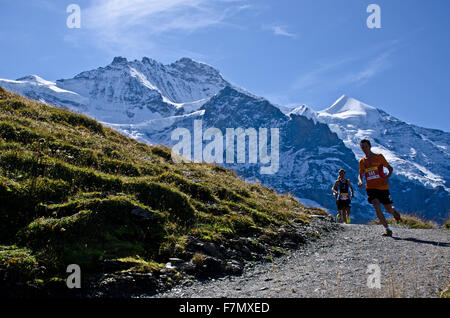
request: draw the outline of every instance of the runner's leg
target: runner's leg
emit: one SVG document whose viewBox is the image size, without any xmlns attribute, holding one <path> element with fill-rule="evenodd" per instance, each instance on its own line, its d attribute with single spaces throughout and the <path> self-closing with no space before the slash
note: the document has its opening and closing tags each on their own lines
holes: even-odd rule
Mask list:
<svg viewBox="0 0 450 318">
<path fill-rule="evenodd" d="M 388 225 L 384 215 L 381 209 L 381 207 L 380 203 L 378 199 L 374 199 L 372 202 L 372 203 L 374 207 L 378 218 L 381 224 L 386 228 L 388 227 Z"/>
<path fill-rule="evenodd" d="M 340 223 L 344 222 L 343 221 L 343 209 L 341 208 L 338 212 L 339 218 L 338 218 Z"/>
<path fill-rule="evenodd" d="M 340 202 L 336 201 L 336 205 L 337 211 L 336 219 L 339 224 L 340 221 L 340 214 L 339 203 Z"/>
<path fill-rule="evenodd" d="M 400 221 L 401 220 L 401 216 L 392 204 L 385 204 L 384 207 L 387 212 L 393 215 L 396 221 Z"/>
<path fill-rule="evenodd" d="M 344 207 L 343 210 L 343 220 L 346 224 L 347 222 L 347 207 Z"/>
</svg>

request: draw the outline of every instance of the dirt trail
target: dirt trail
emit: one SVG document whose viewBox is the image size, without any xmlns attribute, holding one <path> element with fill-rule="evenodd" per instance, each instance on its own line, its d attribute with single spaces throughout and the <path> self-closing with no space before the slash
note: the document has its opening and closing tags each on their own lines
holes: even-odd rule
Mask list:
<svg viewBox="0 0 450 318">
<path fill-rule="evenodd" d="M 437 297 L 444 287 L 450 285 L 450 231 L 411 229 L 392 226 L 394 233 L 393 238 L 380 236 L 384 229 L 378 225 L 342 225 L 341 230 L 330 233 L 320 239 L 277 259 L 273 263 L 255 264 L 247 267 L 241 276 L 230 276 L 213 280 L 188 282 L 156 297 L 251 297 L 280 297 L 284 298 L 317 297 Z M 380 269 L 380 288 L 368 288 L 368 279 L 374 272 L 368 273 L 369 266 Z"/>
</svg>

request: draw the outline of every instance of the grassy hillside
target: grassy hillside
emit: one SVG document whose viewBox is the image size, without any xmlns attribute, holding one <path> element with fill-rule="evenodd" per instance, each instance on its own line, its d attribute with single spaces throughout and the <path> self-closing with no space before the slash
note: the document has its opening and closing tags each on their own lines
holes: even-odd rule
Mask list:
<svg viewBox="0 0 450 318">
<path fill-rule="evenodd" d="M 79 264 L 85 278 L 98 273 L 137 273 L 160 272 L 168 260 L 175 257 L 197 265 L 208 260 L 208 254 L 190 248 L 208 242 L 231 249 L 239 238 L 252 238 L 246 248 L 276 246 L 280 238 L 296 226 L 306 227 L 310 221 L 310 214 L 325 214 L 322 210 L 305 208 L 290 196 L 277 194 L 271 190 L 258 184 L 247 184 L 230 171 L 212 164 L 172 163 L 170 149 L 160 146 L 149 146 L 125 137 L 85 116 L 25 99 L 0 89 L 0 287 L 23 286 L 38 289 L 65 281 L 67 264 Z"/>
</svg>

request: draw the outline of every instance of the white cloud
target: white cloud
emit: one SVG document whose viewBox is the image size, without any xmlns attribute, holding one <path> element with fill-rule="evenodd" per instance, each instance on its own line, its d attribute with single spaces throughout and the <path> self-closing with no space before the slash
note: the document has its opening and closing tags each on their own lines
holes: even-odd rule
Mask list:
<svg viewBox="0 0 450 318">
<path fill-rule="evenodd" d="M 388 69 L 392 65 L 391 61 L 391 57 L 396 48 L 391 48 L 381 52 L 374 56 L 352 56 L 340 59 L 336 61 L 323 64 L 308 72 L 298 77 L 291 86 L 291 90 L 310 92 L 327 88 L 340 89 L 348 85 L 363 85 L 380 73 Z"/>
<path fill-rule="evenodd" d="M 322 64 L 316 68 L 306 73 L 299 76 L 292 85 L 292 89 L 297 90 L 304 90 L 312 88 L 323 85 L 326 81 L 327 78 L 330 79 L 330 75 L 336 72 L 344 66 L 355 60 L 355 58 L 344 58 L 346 59 L 341 59 L 335 62 L 330 62 Z"/>
<path fill-rule="evenodd" d="M 262 27 L 264 30 L 268 30 L 274 34 L 275 35 L 279 36 L 283 36 L 293 38 L 297 37 L 297 35 L 288 31 L 286 26 L 276 24 L 272 24 L 270 25 L 265 25 Z"/>
<path fill-rule="evenodd" d="M 271 26 L 271 29 L 275 35 L 284 36 L 294 38 L 297 36 L 296 34 L 288 32 L 285 28 L 285 27 L 278 25 L 273 25 L 275 26 Z"/>
<path fill-rule="evenodd" d="M 356 83 L 361 85 L 365 83 L 373 77 L 378 74 L 387 69 L 392 65 L 389 59 L 393 52 L 392 50 L 390 51 L 384 52 L 374 58 L 367 63 L 364 68 L 354 73 L 349 74 L 348 76 L 344 78 L 342 82 L 350 84 L 352 83 Z"/>
<path fill-rule="evenodd" d="M 153 54 L 157 51 L 172 51 L 168 48 L 164 49 L 164 44 L 175 31 L 187 34 L 210 27 L 228 25 L 225 20 L 238 12 L 251 8 L 246 4 L 246 0 L 125 0 L 93 0 L 90 6 L 82 10 L 82 27 L 92 38 L 96 45 L 116 55 L 121 54 L 138 56 Z"/>
<path fill-rule="evenodd" d="M 172 30 L 180 30 L 191 31 L 200 28 L 220 23 L 223 18 L 220 12 L 210 6 L 211 0 L 129 0 L 125 1 L 119 0 L 96 0 L 93 5 L 85 11 L 88 28 L 108 31 L 112 30 L 116 31 L 125 30 L 132 27 L 141 26 L 146 28 L 146 32 L 150 34 L 158 34 Z"/>
</svg>

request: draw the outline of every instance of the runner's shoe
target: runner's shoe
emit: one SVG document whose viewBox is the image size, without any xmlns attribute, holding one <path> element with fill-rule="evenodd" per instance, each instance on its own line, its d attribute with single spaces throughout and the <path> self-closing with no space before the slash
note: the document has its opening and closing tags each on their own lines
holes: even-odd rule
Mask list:
<svg viewBox="0 0 450 318">
<path fill-rule="evenodd" d="M 393 230 L 386 229 L 385 233 L 382 234 L 382 236 L 385 236 L 392 237 L 393 232 L 391 231 Z"/>
</svg>

